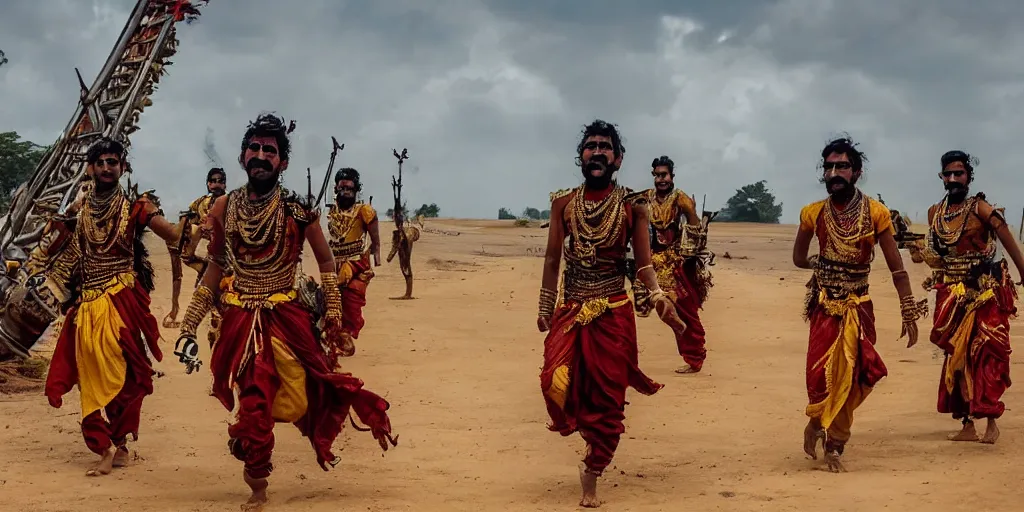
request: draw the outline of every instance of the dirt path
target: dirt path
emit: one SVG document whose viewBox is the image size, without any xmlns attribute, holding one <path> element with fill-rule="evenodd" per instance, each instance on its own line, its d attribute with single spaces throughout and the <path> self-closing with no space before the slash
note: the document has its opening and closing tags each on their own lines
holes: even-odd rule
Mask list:
<svg viewBox="0 0 1024 512">
<path fill-rule="evenodd" d="M 667 388 L 651 398 L 630 393 L 626 433 L 600 490 L 608 511 L 710 510 L 737 511 L 827 510 L 833 511 L 926 510 L 1019 510 L 1020 475 L 1024 469 L 1019 386 L 1005 395 L 1008 408 L 999 445 L 953 444 L 943 439 L 960 424 L 933 412 L 941 360 L 926 339 L 910 351 L 899 341 L 898 302 L 881 260 L 872 280 L 878 320 L 879 349 L 891 372 L 859 411 L 846 458 L 849 474 L 835 475 L 821 471 L 801 453 L 801 434 L 805 421 L 804 361 L 807 327 L 799 316 L 807 274 L 793 270 L 789 258 L 792 228 L 715 225 L 713 248 L 720 256 L 710 301 L 704 314 L 709 336 L 709 358 L 703 374 L 681 377 L 671 371 L 680 364 L 670 332 L 655 319 L 640 319 L 641 367 Z M 389 301 L 404 290 L 397 264 L 381 267 L 369 290 L 368 323 L 346 368 L 390 400 L 392 420 L 401 444 L 384 457 L 368 434 L 347 430 L 339 440 L 343 462 L 331 473 L 321 471 L 306 440 L 291 425 L 278 425 L 269 511 L 533 511 L 575 510 L 578 497 L 577 464 L 582 455 L 583 441 L 548 432 L 538 378 L 543 339 L 534 323 L 544 229 L 495 227 L 497 222 L 438 222 L 431 226 L 460 236 L 425 232 L 414 253 L 416 301 Z M 51 409 L 39 395 L 0 396 L 0 509 L 16 511 L 106 510 L 197 511 L 235 510 L 246 497 L 240 465 L 226 450 L 228 413 L 209 395 L 209 373 L 187 376 L 171 358 L 160 365 L 165 374 L 144 407 L 140 441 L 131 445 L 137 457 L 130 467 L 98 480 L 82 476 L 94 457 L 81 441 L 77 395 L 66 396 L 64 409 Z M 151 250 L 159 275 L 153 313 L 161 319 L 169 307 L 168 262 L 156 243 Z M 917 294 L 925 272 L 918 267 L 911 270 Z M 163 332 L 168 356 L 176 333 Z M 1024 326 L 1014 323 L 1014 343 L 1019 343 Z"/>
</svg>

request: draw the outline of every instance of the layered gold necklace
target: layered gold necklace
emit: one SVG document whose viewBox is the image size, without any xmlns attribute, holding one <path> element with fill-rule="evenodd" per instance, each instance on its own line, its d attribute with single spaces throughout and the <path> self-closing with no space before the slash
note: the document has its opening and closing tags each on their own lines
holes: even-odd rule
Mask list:
<svg viewBox="0 0 1024 512">
<path fill-rule="evenodd" d="M 648 192 L 649 212 L 650 223 L 658 230 L 663 230 L 669 227 L 676 219 L 675 208 L 680 192 L 678 189 L 674 189 L 664 198 L 659 198 L 656 189 L 652 189 Z"/>
<path fill-rule="evenodd" d="M 354 226 L 356 219 L 356 208 L 360 203 L 355 203 L 352 207 L 346 210 L 342 210 L 338 205 L 332 205 L 328 215 L 328 231 L 331 238 L 342 242 Z"/>
<path fill-rule="evenodd" d="M 947 211 L 949 207 L 949 196 L 947 195 L 940 204 L 938 210 L 933 217 L 930 228 L 940 242 L 947 246 L 953 246 L 957 244 L 965 232 L 969 213 L 975 209 L 978 200 L 977 196 L 970 198 L 951 210 Z"/>
<path fill-rule="evenodd" d="M 624 188 L 617 186 L 603 199 L 594 202 L 585 198 L 585 184 L 578 188 L 570 204 L 569 223 L 572 253 L 585 266 L 593 266 L 597 261 L 596 249 L 611 247 L 622 233 L 625 223 Z"/>
<path fill-rule="evenodd" d="M 823 213 L 825 224 L 829 239 L 829 247 L 834 254 L 828 256 L 842 262 L 856 262 L 861 252 L 858 243 L 873 230 L 870 215 L 870 205 L 861 191 L 857 190 L 855 196 L 842 210 L 838 209 L 831 199 L 827 200 Z"/>
<path fill-rule="evenodd" d="M 89 250 L 93 252 L 105 254 L 113 248 L 127 227 L 129 216 L 129 204 L 122 188 L 118 185 L 115 189 L 101 197 L 94 190 L 89 194 L 80 217 L 82 228 Z"/>
<path fill-rule="evenodd" d="M 279 185 L 268 195 L 254 200 L 250 198 L 246 187 L 235 190 L 229 198 L 225 224 L 226 233 L 230 244 L 228 249 L 231 259 L 230 264 L 236 275 L 235 287 L 239 292 L 249 295 L 267 295 L 293 288 L 296 260 L 287 253 L 286 228 L 287 224 L 286 207 Z"/>
</svg>

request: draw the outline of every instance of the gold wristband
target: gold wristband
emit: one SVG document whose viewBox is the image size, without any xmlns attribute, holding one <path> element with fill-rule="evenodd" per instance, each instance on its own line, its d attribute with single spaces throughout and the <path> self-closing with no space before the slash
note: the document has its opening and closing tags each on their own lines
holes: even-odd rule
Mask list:
<svg viewBox="0 0 1024 512">
<path fill-rule="evenodd" d="M 539 315 L 546 318 L 552 316 L 554 312 L 554 309 L 557 298 L 557 293 L 558 292 L 541 287 L 539 301 Z"/>
<path fill-rule="evenodd" d="M 201 284 L 196 289 L 187 309 L 181 325 L 180 333 L 194 336 L 199 325 L 208 313 L 213 309 L 214 303 L 214 299 L 213 292 L 206 286 Z"/>
<path fill-rule="evenodd" d="M 927 298 L 917 302 L 913 296 L 901 297 L 900 303 L 902 319 L 904 323 L 914 322 L 918 319 L 927 315 Z"/>
<path fill-rule="evenodd" d="M 325 318 L 339 321 L 342 317 L 340 290 L 338 284 L 337 275 L 333 272 L 321 273 L 321 279 L 323 284 L 322 289 L 324 294 L 326 309 Z"/>
</svg>

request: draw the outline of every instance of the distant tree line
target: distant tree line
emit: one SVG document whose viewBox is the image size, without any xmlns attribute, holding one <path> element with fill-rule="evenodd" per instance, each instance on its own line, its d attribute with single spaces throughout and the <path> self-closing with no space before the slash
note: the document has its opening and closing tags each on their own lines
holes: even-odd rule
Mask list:
<svg viewBox="0 0 1024 512">
<path fill-rule="evenodd" d="M 550 217 L 550 210 L 538 210 L 537 208 L 529 207 L 525 208 L 519 216 L 513 214 L 509 208 L 501 207 L 498 212 L 498 220 L 530 219 L 528 220 L 548 220 Z"/>
<path fill-rule="evenodd" d="M 440 208 L 435 202 L 430 204 L 424 204 L 413 212 L 413 216 L 414 218 L 422 215 L 425 218 L 438 218 L 440 213 Z M 385 216 L 390 219 L 394 218 L 394 208 L 388 208 L 385 213 Z M 407 204 L 403 204 L 401 210 L 404 211 L 408 211 L 408 207 Z"/>
</svg>

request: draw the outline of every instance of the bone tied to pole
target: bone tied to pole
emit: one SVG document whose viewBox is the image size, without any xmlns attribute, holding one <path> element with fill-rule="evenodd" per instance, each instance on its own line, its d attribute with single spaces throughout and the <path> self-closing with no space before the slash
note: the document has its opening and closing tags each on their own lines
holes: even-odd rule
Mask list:
<svg viewBox="0 0 1024 512">
<path fill-rule="evenodd" d="M 401 153 L 393 149 L 393 154 L 398 161 L 398 176 L 392 176 L 392 183 L 394 203 L 393 212 L 393 219 L 395 223 L 395 229 L 392 235 L 392 247 L 386 260 L 389 264 L 397 254 L 400 266 L 406 285 L 405 295 L 398 299 L 412 299 L 413 272 L 411 266 L 411 255 L 413 243 L 419 239 L 420 232 L 418 228 L 412 225 L 405 225 L 405 212 L 403 207 L 402 196 L 403 177 L 402 173 L 404 161 L 409 158 L 407 149 L 403 148 Z"/>
</svg>

